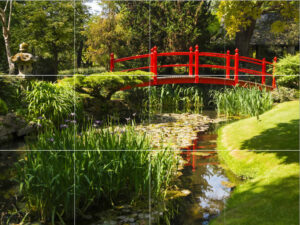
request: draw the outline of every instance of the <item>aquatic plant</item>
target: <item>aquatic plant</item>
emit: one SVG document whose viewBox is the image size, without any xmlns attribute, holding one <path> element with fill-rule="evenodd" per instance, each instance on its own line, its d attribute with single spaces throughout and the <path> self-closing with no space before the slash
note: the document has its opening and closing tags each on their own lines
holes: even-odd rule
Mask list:
<svg viewBox="0 0 300 225">
<path fill-rule="evenodd" d="M 163 85 L 159 87 L 150 87 L 145 89 L 145 99 L 143 103 L 144 109 L 148 111 L 152 114 L 152 113 L 163 112 L 198 112 L 202 110 L 203 104 L 203 94 L 201 90 L 197 87 L 191 86 L 184 86 L 173 84 L 169 85 Z"/>
<path fill-rule="evenodd" d="M 33 214 L 37 215 L 44 221 L 51 219 L 53 224 L 58 218 L 61 222 L 73 218 L 75 205 L 77 216 L 85 213 L 91 206 L 95 205 L 103 209 L 117 204 L 121 201 L 132 204 L 147 199 L 150 190 L 152 198 L 162 198 L 171 181 L 176 169 L 177 159 L 174 152 L 163 150 L 156 152 L 150 151 L 150 139 L 146 134 L 135 131 L 134 127 L 131 123 L 121 128 L 111 126 L 104 128 L 98 120 L 89 125 L 85 131 L 80 131 L 77 124 L 65 123 L 58 129 L 50 129 L 40 134 L 35 142 L 29 142 L 28 147 L 33 151 L 27 151 L 24 158 L 17 165 L 17 179 L 20 184 L 20 190 L 23 195 L 29 209 Z"/>
<path fill-rule="evenodd" d="M 258 116 L 272 107 L 273 101 L 272 97 L 270 92 L 266 91 L 265 89 L 261 90 L 255 87 L 251 88 L 237 87 L 232 88 L 226 88 L 220 91 L 211 91 L 211 95 L 215 104 L 217 108 L 218 114 L 224 114 L 227 116 Z"/>
<path fill-rule="evenodd" d="M 49 82 L 39 81 L 35 81 L 28 87 L 25 100 L 28 104 L 28 115 L 29 119 L 34 120 L 38 117 L 43 116 L 48 125 L 53 124 L 58 126 L 68 115 L 76 110 L 78 116 L 82 110 L 82 106 L 81 102 L 79 98 L 75 93 L 71 86 L 67 85 L 56 84 Z"/>
</svg>

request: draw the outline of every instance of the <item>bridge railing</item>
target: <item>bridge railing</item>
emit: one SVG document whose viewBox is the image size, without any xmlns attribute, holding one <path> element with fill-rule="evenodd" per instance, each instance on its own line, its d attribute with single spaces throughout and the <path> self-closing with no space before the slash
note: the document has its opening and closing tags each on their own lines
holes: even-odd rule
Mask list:
<svg viewBox="0 0 300 225">
<path fill-rule="evenodd" d="M 239 73 L 246 73 L 258 76 L 261 76 L 261 84 L 265 85 L 266 80 L 266 76 L 272 76 L 272 87 L 276 89 L 275 72 L 277 59 L 278 58 L 274 57 L 273 62 L 267 62 L 264 57 L 262 60 L 243 56 L 239 56 L 239 50 L 235 48 L 235 54 L 231 55 L 229 50 L 227 50 L 226 54 L 222 53 L 203 52 L 199 52 L 199 48 L 196 44 L 194 52 L 192 47 L 189 48 L 189 52 L 176 52 L 158 53 L 156 46 L 152 48 L 150 54 L 139 55 L 116 59 L 114 59 L 114 55 L 115 54 L 111 53 L 110 58 L 110 71 L 114 71 L 115 63 L 132 60 L 144 58 L 150 58 L 150 65 L 148 66 L 134 68 L 122 70 L 122 72 L 128 71 L 141 70 L 147 69 L 154 74 L 153 79 L 154 84 L 157 83 L 158 68 L 175 67 L 189 67 L 189 76 L 194 76 L 195 83 L 199 83 L 199 68 L 214 68 L 221 69 L 225 70 L 226 78 L 230 80 L 230 72 L 234 70 L 234 83 L 238 85 L 239 79 Z M 189 56 L 189 64 L 178 64 L 158 65 L 158 57 L 162 57 L 165 56 Z M 211 57 L 222 58 L 226 61 L 225 65 L 199 64 L 199 57 Z M 261 66 L 261 70 L 256 70 L 245 68 L 240 67 L 240 62 L 243 62 L 256 65 Z M 266 73 L 266 65 L 273 65 L 273 74 Z M 230 62 L 233 60 L 234 63 Z"/>
</svg>

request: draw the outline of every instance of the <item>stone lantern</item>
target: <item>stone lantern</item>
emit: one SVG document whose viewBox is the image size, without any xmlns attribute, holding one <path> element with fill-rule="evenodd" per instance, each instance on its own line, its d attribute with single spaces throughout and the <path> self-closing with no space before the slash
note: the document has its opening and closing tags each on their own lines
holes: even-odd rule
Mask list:
<svg viewBox="0 0 300 225">
<path fill-rule="evenodd" d="M 28 53 L 26 53 L 28 49 L 28 44 L 24 43 L 20 44 L 20 48 L 19 50 L 20 52 L 15 55 L 11 58 L 13 62 L 17 64 L 19 73 L 17 74 L 25 79 L 26 75 L 31 75 L 33 67 L 32 68 L 32 63 L 36 61 L 36 59 L 32 54 Z"/>
</svg>

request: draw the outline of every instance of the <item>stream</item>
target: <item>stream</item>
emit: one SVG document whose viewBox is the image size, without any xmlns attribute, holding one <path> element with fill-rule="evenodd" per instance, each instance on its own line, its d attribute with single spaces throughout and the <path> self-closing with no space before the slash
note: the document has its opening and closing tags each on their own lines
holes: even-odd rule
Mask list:
<svg viewBox="0 0 300 225">
<path fill-rule="evenodd" d="M 185 197 L 180 204 L 178 215 L 171 221 L 171 224 L 178 225 L 207 225 L 211 219 L 219 215 L 225 206 L 226 200 L 230 195 L 230 193 L 234 187 L 227 177 L 224 169 L 220 165 L 216 150 L 215 152 L 217 135 L 216 133 L 217 127 L 211 126 L 209 130 L 205 132 L 199 132 L 196 139 L 193 140 L 193 144 L 187 148 L 183 148 L 181 154 L 186 162 L 182 171 L 182 175 L 180 178 L 181 184 L 181 188 L 187 189 L 192 193 Z"/>
</svg>

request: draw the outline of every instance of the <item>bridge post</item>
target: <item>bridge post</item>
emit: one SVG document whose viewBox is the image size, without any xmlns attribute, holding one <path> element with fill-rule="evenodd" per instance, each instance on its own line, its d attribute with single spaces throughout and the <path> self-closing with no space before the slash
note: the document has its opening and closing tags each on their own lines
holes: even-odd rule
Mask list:
<svg viewBox="0 0 300 225">
<path fill-rule="evenodd" d="M 189 76 L 192 76 L 193 74 L 193 48 L 191 47 L 188 49 L 190 50 L 189 55 Z"/>
<path fill-rule="evenodd" d="M 226 78 L 229 79 L 230 79 L 230 52 L 231 51 L 227 50 L 226 59 Z"/>
<path fill-rule="evenodd" d="M 275 75 L 276 71 L 276 67 L 277 57 L 274 57 L 273 62 L 273 75 L 272 82 L 272 86 L 275 90 L 276 86 Z"/>
<path fill-rule="evenodd" d="M 154 46 L 153 51 L 153 66 L 154 80 L 154 84 L 157 84 L 157 48 L 158 47 Z"/>
<path fill-rule="evenodd" d="M 110 56 L 110 72 L 113 72 L 114 68 L 114 53 L 111 53 Z"/>
<path fill-rule="evenodd" d="M 239 84 L 238 83 L 239 77 L 238 79 L 239 67 L 239 51 L 236 47 L 235 52 L 235 62 L 234 73 L 234 77 L 235 85 Z"/>
<path fill-rule="evenodd" d="M 150 72 L 153 72 L 153 48 L 151 48 L 150 59 Z"/>
<path fill-rule="evenodd" d="M 262 78 L 261 82 L 262 80 L 262 85 L 265 85 L 265 81 L 266 69 L 266 62 L 265 58 L 263 58 L 262 63 Z"/>
<path fill-rule="evenodd" d="M 195 83 L 199 83 L 199 52 L 198 48 L 199 48 L 197 44 L 195 47 Z"/>
</svg>

